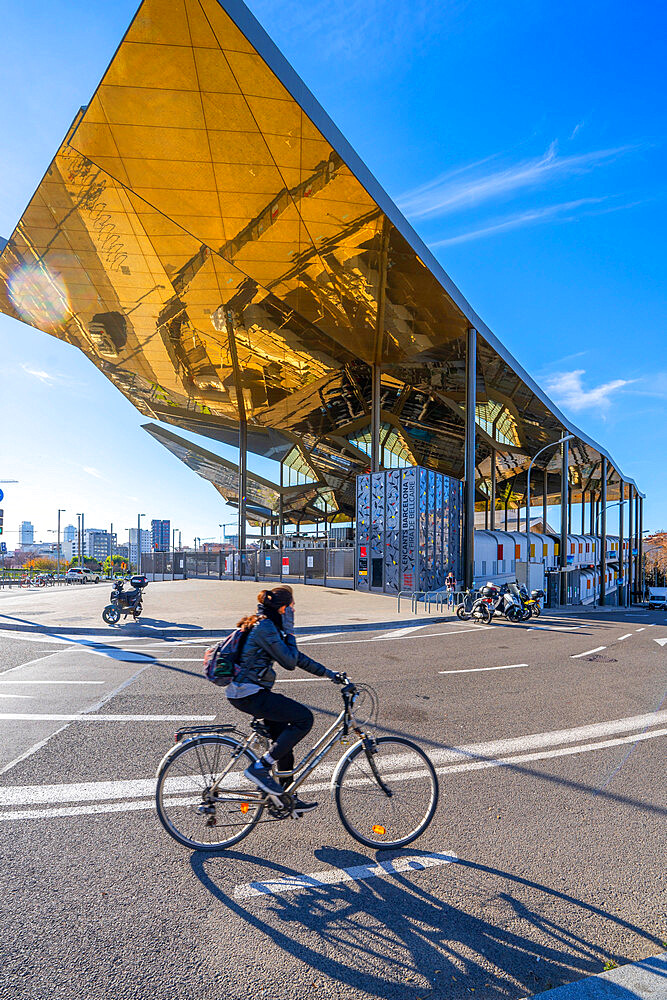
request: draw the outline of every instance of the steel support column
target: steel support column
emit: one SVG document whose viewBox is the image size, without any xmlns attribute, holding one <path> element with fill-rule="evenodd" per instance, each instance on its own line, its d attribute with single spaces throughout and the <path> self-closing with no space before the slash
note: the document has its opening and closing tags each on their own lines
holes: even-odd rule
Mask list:
<svg viewBox="0 0 667 1000">
<path fill-rule="evenodd" d="M 496 525 L 495 521 L 496 507 L 496 452 L 494 447 L 491 454 L 491 487 L 490 510 L 490 530 L 494 530 Z"/>
<path fill-rule="evenodd" d="M 624 550 L 624 514 L 625 492 L 625 483 L 621 478 L 620 483 L 619 525 L 619 578 L 620 582 L 619 601 L 620 606 L 626 606 L 624 578 L 625 569 Z"/>
<path fill-rule="evenodd" d="M 606 581 L 607 559 L 607 529 L 606 524 L 607 502 L 607 459 L 603 455 L 602 460 L 600 510 L 601 529 L 600 534 L 601 549 L 600 554 L 600 606 L 604 606 L 606 602 Z"/>
<path fill-rule="evenodd" d="M 637 577 L 639 585 L 639 600 L 643 602 L 645 594 L 645 571 L 643 555 L 643 497 L 639 497 L 639 504 L 638 527 L 638 572 Z"/>
<path fill-rule="evenodd" d="M 371 472 L 376 473 L 380 471 L 381 467 L 381 445 L 380 441 L 381 421 L 381 370 L 379 364 L 374 364 L 371 369 L 372 375 L 371 423 Z"/>
<path fill-rule="evenodd" d="M 474 328 L 469 328 L 467 334 L 466 365 L 466 402 L 465 425 L 465 498 L 464 521 L 464 587 L 472 588 L 474 576 L 474 530 L 475 508 L 475 455 L 476 433 L 476 398 L 477 370 L 476 341 L 477 333 Z"/>
<path fill-rule="evenodd" d="M 546 536 L 547 530 L 548 500 L 548 472 L 545 467 L 543 474 L 543 496 L 542 498 L 543 502 L 542 506 L 543 520 L 543 532 Z"/>
<path fill-rule="evenodd" d="M 595 501 L 595 493 L 592 489 L 589 496 L 589 524 L 590 528 L 589 533 L 593 537 L 595 533 L 594 517 Z"/>
<path fill-rule="evenodd" d="M 629 545 L 628 562 L 628 603 L 631 607 L 634 599 L 634 559 L 633 552 L 635 547 L 634 530 L 634 509 L 633 505 L 634 501 L 634 487 L 630 486 L 629 493 L 628 516 L 628 541 Z"/>
<path fill-rule="evenodd" d="M 582 490 L 581 495 L 581 536 L 585 535 L 585 491 Z"/>
<path fill-rule="evenodd" d="M 570 488 L 570 484 L 568 484 L 568 533 L 571 534 L 573 533 L 572 528 L 572 493 Z"/>
<path fill-rule="evenodd" d="M 569 441 L 564 441 L 561 446 L 561 508 L 560 512 L 561 518 L 559 554 L 560 582 L 560 605 L 567 605 L 567 518 L 569 487 Z"/>
<path fill-rule="evenodd" d="M 240 577 L 243 578 L 245 566 L 246 528 L 247 467 L 247 422 L 242 375 L 239 364 L 234 325 L 234 315 L 232 310 L 228 310 L 226 315 L 228 338 L 236 391 L 237 404 L 239 419 L 239 482 L 238 505 L 238 547 L 240 555 Z"/>
</svg>

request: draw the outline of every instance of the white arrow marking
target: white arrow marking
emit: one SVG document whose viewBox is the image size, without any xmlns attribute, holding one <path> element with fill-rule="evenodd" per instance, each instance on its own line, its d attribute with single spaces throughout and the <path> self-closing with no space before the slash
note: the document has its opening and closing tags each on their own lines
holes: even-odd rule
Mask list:
<svg viewBox="0 0 667 1000">
<path fill-rule="evenodd" d="M 245 899 L 258 896 L 284 894 L 299 890 L 318 889 L 353 881 L 367 880 L 372 878 L 413 871 L 421 871 L 427 868 L 450 864 L 458 860 L 457 856 L 451 853 L 440 853 L 400 858 L 375 864 L 371 863 L 345 868 L 331 868 L 308 874 L 271 879 L 239 885 L 235 888 L 234 895 L 235 899 Z"/>
<path fill-rule="evenodd" d="M 667 643 L 667 638 L 659 638 L 653 640 L 661 646 L 665 646 Z"/>
</svg>

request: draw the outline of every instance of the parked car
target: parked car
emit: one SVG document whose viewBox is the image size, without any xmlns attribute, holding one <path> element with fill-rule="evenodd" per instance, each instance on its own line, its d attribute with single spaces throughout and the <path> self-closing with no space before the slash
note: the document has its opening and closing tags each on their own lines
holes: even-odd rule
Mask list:
<svg viewBox="0 0 667 1000">
<path fill-rule="evenodd" d="M 74 583 L 74 582 L 85 583 L 90 582 L 99 583 L 100 579 L 99 572 L 95 572 L 87 568 L 80 568 L 71 568 L 68 570 L 65 578 L 67 582 Z"/>
<path fill-rule="evenodd" d="M 648 606 L 649 610 L 655 610 L 660 609 L 662 610 L 667 609 L 667 595 L 652 595 L 649 597 Z"/>
</svg>

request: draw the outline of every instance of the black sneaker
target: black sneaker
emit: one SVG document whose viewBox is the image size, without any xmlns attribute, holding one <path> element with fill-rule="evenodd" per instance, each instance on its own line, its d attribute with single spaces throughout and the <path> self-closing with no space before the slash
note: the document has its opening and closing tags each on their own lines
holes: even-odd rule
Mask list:
<svg viewBox="0 0 667 1000">
<path fill-rule="evenodd" d="M 317 802 L 306 802 L 298 798 L 298 796 L 293 796 L 294 801 L 292 808 L 293 815 L 300 816 L 312 811 L 317 808 L 318 804 Z"/>
<path fill-rule="evenodd" d="M 269 767 L 264 764 L 260 760 L 252 764 L 245 770 L 244 775 L 270 796 L 280 806 L 283 793 L 283 789 L 279 783 L 273 778 Z"/>
</svg>

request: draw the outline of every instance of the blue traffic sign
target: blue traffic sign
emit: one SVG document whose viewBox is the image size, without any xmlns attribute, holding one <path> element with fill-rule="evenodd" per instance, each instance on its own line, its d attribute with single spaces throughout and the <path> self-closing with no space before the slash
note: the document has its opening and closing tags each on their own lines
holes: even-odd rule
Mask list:
<svg viewBox="0 0 667 1000">
<path fill-rule="evenodd" d="M 5 542 L 1 542 L 0 545 L 0 553 L 5 554 L 6 554 L 7 550 L 7 547 Z"/>
<path fill-rule="evenodd" d="M 4 498 L 4 493 L 2 489 L 0 487 L 0 503 Z"/>
</svg>

